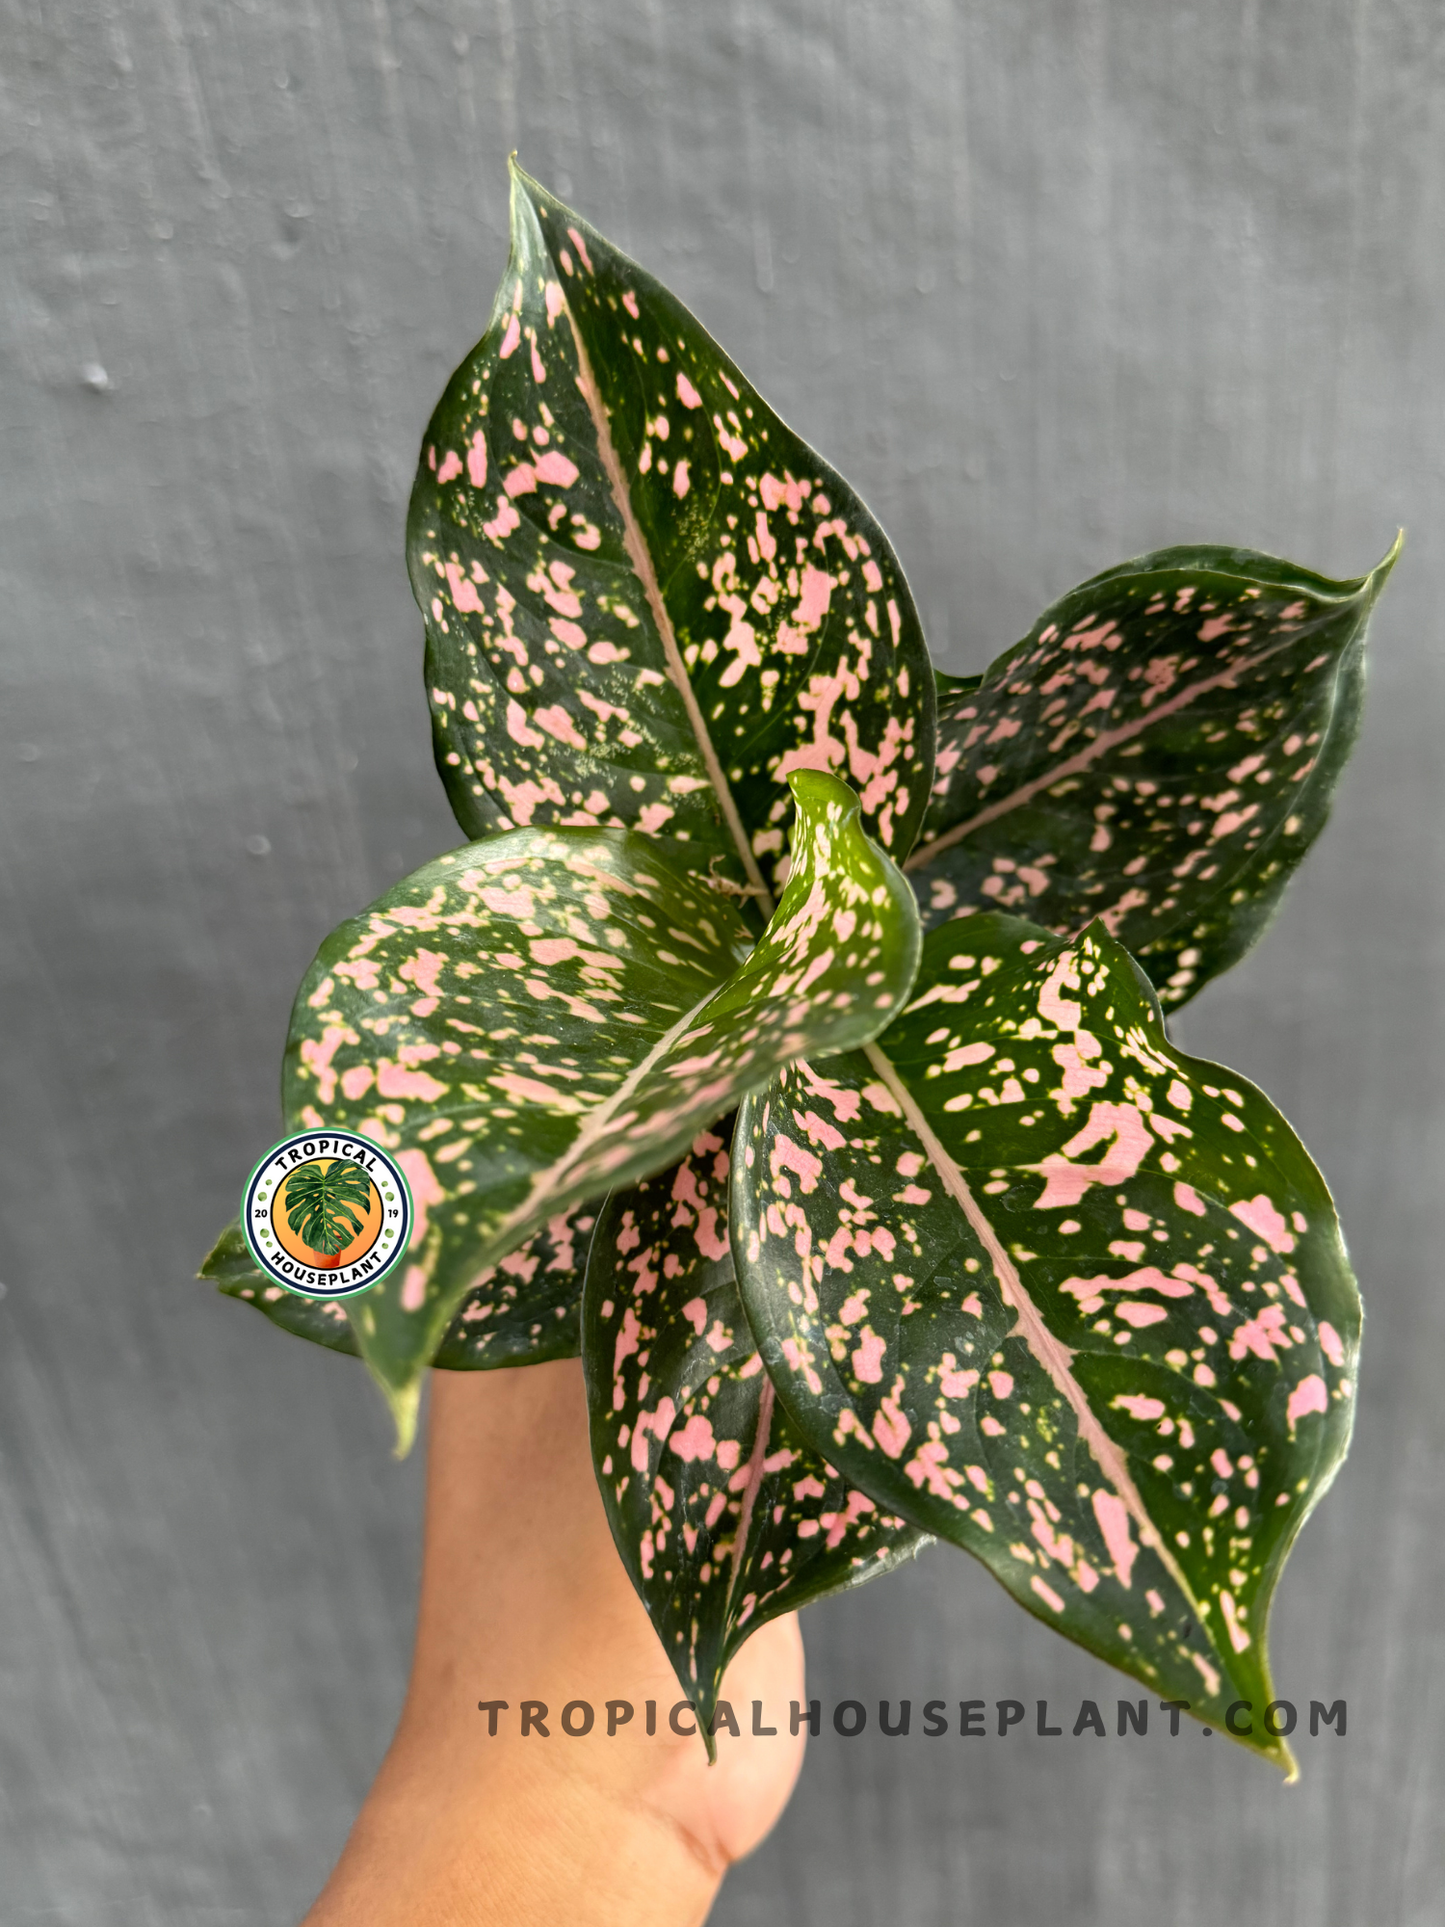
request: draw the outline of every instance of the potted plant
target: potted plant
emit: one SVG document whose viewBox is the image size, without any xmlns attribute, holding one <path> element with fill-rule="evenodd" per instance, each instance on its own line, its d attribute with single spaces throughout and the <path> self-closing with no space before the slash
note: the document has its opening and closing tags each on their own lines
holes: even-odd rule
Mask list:
<svg viewBox="0 0 1445 1927">
<path fill-rule="evenodd" d="M 1366 624 L 1400 546 L 1366 576 L 1340 582 L 1241 548 L 1171 548 L 1106 570 L 1060 600 L 980 677 L 935 673 L 898 558 L 858 494 L 783 422 L 674 296 L 514 165 L 511 257 L 485 336 L 454 374 L 427 430 L 407 527 L 408 568 L 423 618 L 437 766 L 467 842 L 404 879 L 325 940 L 297 995 L 283 1071 L 288 1127 L 362 1134 L 407 1173 L 416 1215 L 406 1262 L 344 1307 L 268 1285 L 233 1224 L 202 1273 L 288 1330 L 366 1360 L 409 1446 L 426 1369 L 488 1370 L 583 1354 L 597 1477 L 617 1545 L 712 1750 L 727 1661 L 768 1618 L 884 1572 L 934 1536 L 975 1554 L 1034 1616 L 1289 1771 L 1287 1740 L 1229 1709 L 1270 1702 L 1267 1612 L 1290 1545 L 1348 1449 L 1361 1308 L 1327 1186 L 1283 1116 L 1244 1077 L 1178 1051 L 1165 1020 L 1254 943 L 1323 822 L 1359 723 Z M 312 1199 L 321 1251 L 344 1228 Z"/>
</svg>

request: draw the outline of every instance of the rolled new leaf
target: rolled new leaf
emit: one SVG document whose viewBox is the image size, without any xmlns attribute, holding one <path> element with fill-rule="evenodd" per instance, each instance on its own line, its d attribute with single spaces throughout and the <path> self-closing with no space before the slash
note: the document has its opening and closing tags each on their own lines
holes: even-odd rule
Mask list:
<svg viewBox="0 0 1445 1927">
<path fill-rule="evenodd" d="M 978 680 L 942 678 L 935 790 L 920 842 L 907 863 L 927 926 L 988 910 L 1011 910 L 1067 935 L 1096 917 L 1140 959 L 1166 1006 L 1179 1007 L 1248 950 L 1272 916 L 1291 875 L 1325 824 L 1339 775 L 1360 727 L 1367 621 L 1400 550 L 1398 541 L 1377 569 L 1359 579 L 1336 582 L 1256 552 L 1203 547 L 1168 549 L 1119 566 L 1071 591 Z"/>
<path fill-rule="evenodd" d="M 659 842 L 617 831 L 525 830 L 486 839 L 427 864 L 329 937 L 297 993 L 285 1063 L 284 1100 L 289 1127 L 354 1129 L 393 1150 L 409 1179 L 416 1215 L 408 1259 L 380 1285 L 346 1306 L 362 1354 L 392 1403 L 403 1445 L 413 1427 L 420 1376 L 477 1278 L 559 1214 L 674 1159 L 697 1131 L 799 1054 L 871 1038 L 900 1007 L 916 968 L 920 932 L 911 894 L 897 870 L 861 830 L 857 797 L 834 777 L 797 772 L 792 871 L 777 912 L 755 949 L 737 908 Z"/>
<path fill-rule="evenodd" d="M 485 336 L 453 376 L 427 431 L 409 516 L 407 561 L 424 616 L 437 763 L 459 822 L 471 837 L 530 824 L 612 825 L 685 839 L 694 864 L 760 893 L 774 891 L 791 807 L 787 778 L 802 767 L 834 772 L 860 792 L 865 830 L 897 858 L 912 846 L 932 782 L 934 696 L 927 651 L 903 572 L 881 528 L 849 485 L 785 425 L 677 298 L 513 164 L 511 256 Z"/>
<path fill-rule="evenodd" d="M 583 1341 L 594 1463 L 615 1542 L 713 1754 L 719 1691 L 728 1665 L 739 1647 L 769 1619 L 883 1573 L 926 1544 L 926 1535 L 878 1505 L 805 1443 L 776 1399 L 744 1314 L 729 1249 L 727 1200 L 732 1119 L 700 1134 L 680 1164 L 609 1197 L 597 1229 L 584 1297 Z"/>
<path fill-rule="evenodd" d="M 1036 1617 L 1281 1765 L 1292 1766 L 1285 1741 L 1266 1732 L 1262 1712 L 1273 1697 L 1265 1639 L 1270 1600 L 1291 1543 L 1343 1458 L 1349 1439 L 1361 1308 L 1326 1185 L 1291 1128 L 1260 1092 L 1230 1071 L 1180 1054 L 1167 1041 L 1158 1002 L 1130 958 L 1098 923 L 1068 943 L 1017 920 L 989 913 L 930 933 L 914 998 L 886 1035 L 865 1051 L 788 1070 L 742 1108 L 734 1151 L 733 1242 L 744 1301 L 781 1400 L 808 1441 L 880 1504 L 973 1552 Z"/>
<path fill-rule="evenodd" d="M 582 1283 L 598 1205 L 586 1204 L 555 1217 L 513 1251 L 482 1270 L 444 1334 L 430 1364 L 449 1370 L 492 1369 L 578 1355 Z M 313 1300 L 283 1289 L 257 1270 L 237 1220 L 224 1230 L 198 1275 L 214 1283 L 223 1294 L 252 1305 L 280 1329 L 350 1356 L 360 1355 L 342 1301 Z"/>
</svg>

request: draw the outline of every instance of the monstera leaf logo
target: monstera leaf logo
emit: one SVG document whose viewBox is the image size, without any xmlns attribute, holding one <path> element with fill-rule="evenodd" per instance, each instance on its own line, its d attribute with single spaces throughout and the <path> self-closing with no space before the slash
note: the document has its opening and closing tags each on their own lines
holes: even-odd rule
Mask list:
<svg viewBox="0 0 1445 1927">
<path fill-rule="evenodd" d="M 317 1257 L 318 1268 L 335 1268 L 341 1252 L 362 1232 L 371 1204 L 371 1182 L 366 1172 L 354 1163 L 338 1159 L 326 1163 L 316 1161 L 296 1167 L 287 1184 L 285 1204 L 287 1219 L 292 1231 Z"/>
</svg>

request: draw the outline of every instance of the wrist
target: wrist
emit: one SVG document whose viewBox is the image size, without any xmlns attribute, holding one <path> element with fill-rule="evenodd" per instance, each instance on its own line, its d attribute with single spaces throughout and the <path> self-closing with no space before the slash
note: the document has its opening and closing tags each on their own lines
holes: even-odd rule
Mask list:
<svg viewBox="0 0 1445 1927">
<path fill-rule="evenodd" d="M 395 1739 L 340 1864 L 305 1927 L 532 1927 L 566 1919 L 583 1927 L 689 1927 L 705 1917 L 728 1865 L 755 1846 L 784 1804 L 801 1763 L 802 1737 L 730 1738 L 711 1768 L 698 1735 L 674 1732 L 664 1714 L 684 1695 L 616 1553 L 592 1473 L 580 1365 L 571 1360 L 514 1372 L 434 1376 L 430 1412 L 427 1528 L 415 1654 L 407 1701 Z M 784 1704 L 803 1693 L 801 1639 L 793 1615 L 765 1624 L 740 1652 L 728 1677 L 736 1700 Z M 586 1736 L 567 1735 L 561 1711 L 581 1699 L 598 1715 Z M 522 1701 L 543 1701 L 550 1709 L 547 1736 L 522 1732 Z M 610 1735 L 604 1707 L 621 1698 L 637 1709 L 632 1721 Z M 659 1706 L 658 1732 L 647 1734 L 647 1701 Z M 507 1701 L 495 1724 L 478 1705 Z"/>
<path fill-rule="evenodd" d="M 584 1927 L 691 1927 L 705 1919 L 725 1870 L 723 1860 L 667 1812 L 665 1779 L 643 1770 L 636 1759 L 611 1767 L 601 1755 L 581 1764 L 551 1749 L 497 1739 L 485 1757 L 465 1759 L 427 1717 L 405 1718 L 336 1873 L 306 1926 L 475 1927 L 505 1922 L 510 1927 L 549 1927 L 563 1917 Z"/>
</svg>

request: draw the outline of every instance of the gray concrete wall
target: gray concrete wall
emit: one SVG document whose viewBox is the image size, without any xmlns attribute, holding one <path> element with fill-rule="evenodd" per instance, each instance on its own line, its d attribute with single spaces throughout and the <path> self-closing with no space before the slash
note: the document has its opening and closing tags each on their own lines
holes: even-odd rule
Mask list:
<svg viewBox="0 0 1445 1927">
<path fill-rule="evenodd" d="M 1330 830 L 1266 943 L 1183 1019 L 1183 1041 L 1257 1078 L 1295 1120 L 1336 1188 L 1370 1308 L 1356 1451 L 1288 1570 L 1274 1628 L 1282 1692 L 1349 1699 L 1349 1736 L 1306 1743 L 1299 1787 L 1204 1739 L 819 1742 L 778 1834 L 725 1888 L 719 1923 L 1423 1926 L 1442 1917 L 1445 1294 L 1440 1290 L 1442 499 L 1445 495 L 1445 16 L 1428 0 L 711 0 L 5 0 L 1 11 L 0 958 L 4 1004 L 0 1353 L 0 1918 L 102 1927 L 292 1922 L 325 1875 L 386 1740 L 403 1685 L 417 1556 L 419 1465 L 391 1463 L 380 1406 L 355 1366 L 287 1340 L 187 1278 L 277 1123 L 276 1064 L 292 988 L 326 929 L 455 836 L 430 764 L 417 619 L 402 568 L 402 516 L 420 430 L 446 374 L 480 330 L 503 263 L 507 150 L 674 285 L 783 409 L 866 493 L 894 535 L 944 664 L 981 667 L 1059 590 L 1122 557 L 1174 540 L 1238 540 L 1344 575 L 1371 565 L 1404 521 L 1412 540 L 1378 617 L 1367 727 Z M 966 1556 L 936 1549 L 904 1575 L 807 1615 L 817 1693 L 1115 1699 L 1119 1679 L 1026 1618 Z"/>
</svg>

